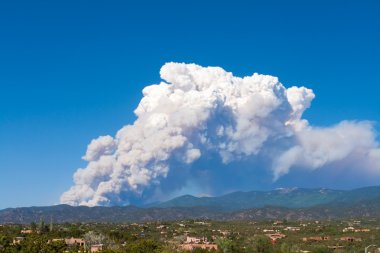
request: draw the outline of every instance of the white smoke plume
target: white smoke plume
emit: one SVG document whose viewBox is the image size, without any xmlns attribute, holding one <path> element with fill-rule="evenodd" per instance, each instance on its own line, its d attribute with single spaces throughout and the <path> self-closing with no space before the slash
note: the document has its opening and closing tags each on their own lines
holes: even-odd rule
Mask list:
<svg viewBox="0 0 380 253">
<path fill-rule="evenodd" d="M 133 125 L 127 125 L 118 131 L 115 137 L 102 136 L 92 140 L 83 159 L 89 162 L 87 167 L 78 169 L 74 175 L 74 186 L 61 195 L 61 203 L 76 205 L 101 205 L 130 204 L 131 200 L 141 198 L 150 200 L 168 184 L 174 185 L 165 188 L 174 191 L 184 186 L 191 171 L 196 169 L 196 161 L 216 156 L 224 165 L 237 161 L 254 161 L 254 157 L 262 157 L 275 180 L 286 174 L 294 167 L 310 170 L 316 170 L 330 164 L 354 160 L 370 173 L 380 174 L 380 151 L 375 132 L 370 122 L 358 122 L 344 121 L 332 127 L 318 128 L 310 126 L 307 120 L 302 119 L 303 112 L 309 107 L 315 96 L 312 90 L 302 87 L 285 88 L 275 76 L 255 74 L 241 78 L 235 76 L 219 67 L 202 67 L 194 64 L 168 63 L 161 68 L 160 74 L 163 82 L 143 88 L 143 97 L 135 111 L 137 118 Z M 213 170 L 224 171 L 222 166 Z"/>
</svg>

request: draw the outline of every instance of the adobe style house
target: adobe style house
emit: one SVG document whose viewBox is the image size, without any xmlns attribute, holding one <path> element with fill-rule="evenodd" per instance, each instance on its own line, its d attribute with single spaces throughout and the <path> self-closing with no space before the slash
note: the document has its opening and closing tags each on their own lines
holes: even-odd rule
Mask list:
<svg viewBox="0 0 380 253">
<path fill-rule="evenodd" d="M 23 229 L 22 231 L 21 229 L 21 234 L 32 234 L 33 232 L 33 230 L 29 229 Z"/>
<path fill-rule="evenodd" d="M 65 244 L 69 246 L 76 246 L 85 247 L 85 241 L 83 239 L 79 238 L 78 238 L 70 237 L 72 238 L 65 239 Z"/>
<path fill-rule="evenodd" d="M 55 238 L 50 240 L 49 239 L 48 243 L 55 242 L 59 242 L 63 241 L 64 243 L 65 239 L 61 238 Z"/>
<path fill-rule="evenodd" d="M 102 251 L 103 249 L 103 244 L 95 244 L 97 245 L 92 245 L 90 249 L 90 251 L 91 253 L 98 252 Z"/>
<path fill-rule="evenodd" d="M 187 236 L 186 241 L 182 244 L 179 246 L 184 250 L 191 251 L 197 248 L 209 250 L 217 250 L 219 245 L 211 243 L 204 237 L 199 238 L 197 237 L 193 237 Z"/>
<path fill-rule="evenodd" d="M 180 245 L 181 248 L 185 250 L 191 251 L 197 248 L 199 248 L 209 250 L 216 250 L 218 249 L 218 245 L 216 244 L 195 244 L 189 243 L 191 244 L 184 244 Z"/>
<path fill-rule="evenodd" d="M 292 231 L 290 232 L 300 231 L 300 227 L 287 227 L 283 229 L 286 231 Z"/>
<path fill-rule="evenodd" d="M 340 241 L 357 242 L 362 241 L 362 239 L 357 237 L 342 237 L 341 236 Z"/>
<path fill-rule="evenodd" d="M 366 228 L 362 228 L 360 229 L 355 229 L 354 233 L 355 232 L 370 232 L 370 229 Z"/>
<path fill-rule="evenodd" d="M 185 244 L 186 243 L 193 243 L 198 244 L 203 242 L 207 242 L 207 238 L 204 237 L 200 238 L 187 236 Z"/>
<path fill-rule="evenodd" d="M 312 237 L 305 237 L 301 239 L 305 242 L 309 241 L 312 242 L 325 241 L 330 240 L 330 237 L 324 236 L 316 236 Z"/>
<path fill-rule="evenodd" d="M 24 241 L 25 238 L 23 237 L 17 237 L 13 238 L 13 245 L 19 244 L 23 241 Z"/>
<path fill-rule="evenodd" d="M 281 233 L 275 233 L 271 234 L 267 234 L 265 235 L 269 237 L 273 244 L 277 242 L 277 240 L 281 239 L 282 238 L 286 237 L 287 236 Z"/>
</svg>

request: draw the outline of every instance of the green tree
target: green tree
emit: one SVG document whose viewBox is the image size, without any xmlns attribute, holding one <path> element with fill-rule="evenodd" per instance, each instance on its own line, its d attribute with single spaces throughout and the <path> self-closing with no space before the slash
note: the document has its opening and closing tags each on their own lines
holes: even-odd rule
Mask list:
<svg viewBox="0 0 380 253">
<path fill-rule="evenodd" d="M 145 240 L 140 240 L 129 245 L 128 250 L 125 252 L 132 253 L 157 253 L 161 252 L 161 248 L 162 249 L 158 243 L 156 241 L 149 239 Z"/>
<path fill-rule="evenodd" d="M 291 251 L 291 247 L 290 245 L 286 243 L 282 243 L 280 247 L 280 249 L 281 253 L 290 253 Z"/>
<path fill-rule="evenodd" d="M 10 241 L 6 236 L 0 235 L 0 252 L 5 251 L 5 249 L 9 247 L 10 245 Z"/>
<path fill-rule="evenodd" d="M 227 238 L 220 238 L 216 241 L 218 246 L 220 250 L 224 253 L 232 252 L 233 245 L 232 240 L 231 240 Z"/>
<path fill-rule="evenodd" d="M 325 246 L 318 246 L 314 248 L 313 247 L 312 253 L 332 253 L 333 251 L 333 250 L 328 248 Z"/>
<path fill-rule="evenodd" d="M 52 216 L 50 220 L 49 231 L 52 232 L 53 230 L 53 220 Z"/>
<path fill-rule="evenodd" d="M 37 231 L 37 226 L 35 222 L 32 222 L 30 225 L 32 231 L 35 232 Z"/>
<path fill-rule="evenodd" d="M 267 236 L 257 236 L 255 239 L 254 244 L 254 248 L 255 252 L 260 253 L 268 253 L 272 252 L 272 244 L 270 240 Z"/>
<path fill-rule="evenodd" d="M 92 231 L 88 231 L 84 236 L 84 238 L 86 245 L 87 249 L 88 249 L 92 246 L 90 245 L 99 244 L 103 244 L 104 246 L 108 246 L 108 244 L 109 244 L 107 239 L 103 234 Z"/>
</svg>

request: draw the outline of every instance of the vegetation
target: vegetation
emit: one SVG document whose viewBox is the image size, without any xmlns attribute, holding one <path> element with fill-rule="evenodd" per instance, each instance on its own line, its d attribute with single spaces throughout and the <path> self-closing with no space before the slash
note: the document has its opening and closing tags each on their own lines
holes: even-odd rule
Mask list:
<svg viewBox="0 0 380 253">
<path fill-rule="evenodd" d="M 246 253 L 290 253 L 295 252 L 326 253 L 361 252 L 368 244 L 378 244 L 380 240 L 380 233 L 379 220 L 358 220 L 335 221 L 262 221 L 258 222 L 248 221 L 229 221 L 191 220 L 164 222 L 152 222 L 119 224 L 93 223 L 80 223 L 46 224 L 42 221 L 28 225 L 10 224 L 0 225 L 0 253 L 11 253 L 16 252 L 27 253 L 90 252 L 92 245 L 102 245 L 102 253 L 163 253 L 186 252 Z M 200 247 L 187 251 L 184 247 L 188 236 L 192 238 L 201 238 L 197 245 L 215 245 L 216 249 L 204 249 Z M 69 244 L 67 240 L 72 237 L 84 241 L 85 245 Z"/>
</svg>

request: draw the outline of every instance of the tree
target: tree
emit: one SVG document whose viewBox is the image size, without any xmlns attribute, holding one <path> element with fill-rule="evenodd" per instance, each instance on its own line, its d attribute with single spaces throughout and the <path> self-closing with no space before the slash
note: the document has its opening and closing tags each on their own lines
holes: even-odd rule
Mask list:
<svg viewBox="0 0 380 253">
<path fill-rule="evenodd" d="M 272 245 L 270 239 L 266 236 L 257 236 L 255 239 L 254 246 L 255 252 L 260 253 L 270 253 L 272 250 Z"/>
<path fill-rule="evenodd" d="M 281 253 L 290 253 L 291 251 L 291 247 L 290 245 L 286 243 L 282 243 L 280 249 Z"/>
<path fill-rule="evenodd" d="M 35 233 L 37 230 L 37 226 L 35 222 L 33 222 L 30 224 L 31 230 Z"/>
<path fill-rule="evenodd" d="M 232 240 L 225 238 L 220 238 L 217 240 L 217 244 L 219 248 L 220 248 L 223 253 L 225 253 L 232 252 L 233 244 L 232 245 Z"/>
<path fill-rule="evenodd" d="M 108 241 L 106 237 L 103 234 L 94 232 L 95 231 L 88 231 L 84 236 L 85 243 L 87 248 L 89 249 L 91 246 L 92 245 L 99 244 L 103 244 L 104 246 L 108 246 Z"/>
<path fill-rule="evenodd" d="M 41 232 L 43 229 L 45 225 L 45 223 L 43 219 L 41 217 L 38 225 L 38 230 Z"/>
<path fill-rule="evenodd" d="M 65 251 L 66 247 L 66 245 L 64 241 L 58 241 L 54 242 L 46 243 L 43 245 L 42 252 L 51 253 L 60 253 Z"/>
<path fill-rule="evenodd" d="M 0 252 L 4 250 L 8 247 L 10 246 L 10 240 L 5 236 L 1 235 L 0 238 Z"/>
<path fill-rule="evenodd" d="M 53 230 L 53 220 L 52 216 L 51 216 L 49 228 L 49 231 L 52 232 Z"/>
<path fill-rule="evenodd" d="M 312 251 L 312 253 L 332 253 L 333 251 L 333 250 L 328 248 L 324 246 L 317 246 L 319 247 L 315 247 Z"/>
<path fill-rule="evenodd" d="M 149 240 L 140 240 L 136 242 L 131 244 L 127 247 L 129 249 L 125 252 L 132 253 L 157 253 L 161 252 L 161 247 L 156 241 L 148 239 Z"/>
</svg>

